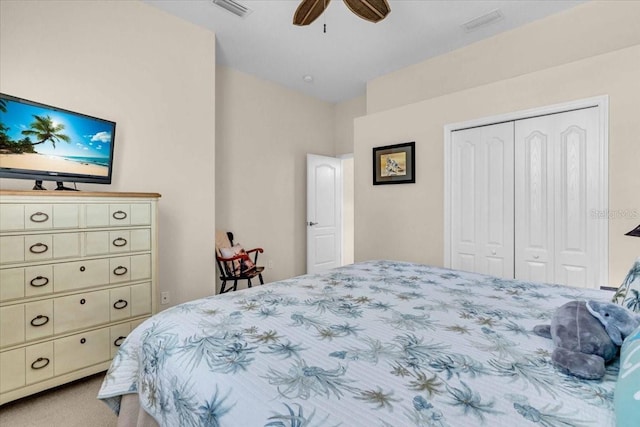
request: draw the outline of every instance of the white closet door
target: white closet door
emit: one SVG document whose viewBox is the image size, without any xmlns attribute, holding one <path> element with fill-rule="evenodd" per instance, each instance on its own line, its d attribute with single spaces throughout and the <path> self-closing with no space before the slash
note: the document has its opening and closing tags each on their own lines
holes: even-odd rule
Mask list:
<svg viewBox="0 0 640 427">
<path fill-rule="evenodd" d="M 513 192 L 513 140 L 514 136 L 513 122 L 480 127 L 453 132 L 451 158 L 451 268 L 482 273 L 512 279 L 514 271 L 513 247 L 514 243 Z"/>
<path fill-rule="evenodd" d="M 554 255 L 553 251 L 554 215 L 553 209 L 554 201 L 553 191 L 554 173 L 553 160 L 555 143 L 548 115 L 536 118 L 517 121 L 515 128 L 515 274 L 516 279 L 552 283 L 554 276 Z"/>
<path fill-rule="evenodd" d="M 550 282 L 582 287 L 598 287 L 599 263 L 596 256 L 600 240 L 594 222 L 598 217 L 592 213 L 603 209 L 601 199 L 601 146 L 597 107 L 579 110 L 516 121 L 515 136 L 515 216 L 516 220 L 515 255 L 515 277 L 519 279 Z"/>
</svg>

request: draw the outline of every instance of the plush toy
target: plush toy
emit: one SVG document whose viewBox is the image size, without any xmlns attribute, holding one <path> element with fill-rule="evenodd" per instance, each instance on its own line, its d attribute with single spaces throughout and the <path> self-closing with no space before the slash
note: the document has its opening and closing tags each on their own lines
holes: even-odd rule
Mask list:
<svg viewBox="0 0 640 427">
<path fill-rule="evenodd" d="M 640 315 L 637 315 L 620 305 L 612 303 L 605 303 L 594 301 L 587 301 L 587 308 L 591 314 L 601 322 L 612 341 L 618 346 L 622 345 L 625 338 L 631 334 L 640 324 Z"/>
<path fill-rule="evenodd" d="M 605 373 L 605 364 L 611 361 L 616 357 L 618 348 L 622 343 L 623 339 L 635 329 L 640 323 L 640 316 L 636 316 L 630 311 L 618 305 L 611 303 L 602 303 L 594 301 L 572 301 L 558 308 L 553 317 L 550 325 L 538 325 L 533 329 L 537 335 L 552 339 L 556 347 L 552 355 L 552 360 L 556 367 L 565 372 L 584 379 L 601 379 Z"/>
</svg>

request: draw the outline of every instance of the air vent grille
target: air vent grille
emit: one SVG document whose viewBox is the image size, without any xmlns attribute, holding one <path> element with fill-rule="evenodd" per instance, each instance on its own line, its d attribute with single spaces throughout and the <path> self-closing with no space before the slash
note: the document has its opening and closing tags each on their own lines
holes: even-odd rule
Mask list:
<svg viewBox="0 0 640 427">
<path fill-rule="evenodd" d="M 480 28 L 501 20 L 504 19 L 504 15 L 498 8 L 492 11 L 472 19 L 460 25 L 468 32 L 474 31 Z"/>
<path fill-rule="evenodd" d="M 211 0 L 214 4 L 240 17 L 245 17 L 250 14 L 252 10 L 241 4 L 233 0 Z"/>
</svg>

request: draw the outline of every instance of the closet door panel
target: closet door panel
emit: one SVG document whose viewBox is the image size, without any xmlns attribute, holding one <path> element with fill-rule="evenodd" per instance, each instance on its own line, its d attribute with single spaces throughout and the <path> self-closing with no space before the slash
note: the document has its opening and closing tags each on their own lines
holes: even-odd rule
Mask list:
<svg viewBox="0 0 640 427">
<path fill-rule="evenodd" d="M 599 146 L 597 109 L 591 108 L 553 115 L 553 123 L 558 139 L 556 146 L 556 195 L 555 205 L 557 230 L 555 237 L 556 262 L 555 271 L 557 282 L 573 286 L 590 287 L 597 287 L 597 262 L 594 258 L 598 245 L 596 234 L 590 226 L 594 220 L 590 215 L 599 209 L 598 204 L 599 183 L 589 179 L 599 176 L 599 166 L 598 155 Z"/>
<path fill-rule="evenodd" d="M 553 137 L 545 116 L 516 122 L 515 129 L 515 255 L 515 278 L 522 280 L 549 282 L 553 280 L 553 168 L 549 167 L 553 153 Z"/>
<path fill-rule="evenodd" d="M 598 253 L 598 237 L 593 212 L 602 210 L 600 198 L 600 144 L 597 108 L 590 108 L 516 121 L 516 148 L 515 153 L 516 177 L 515 207 L 516 223 L 515 254 L 517 279 L 549 282 L 581 287 L 598 287 L 598 262 L 594 255 Z"/>
<path fill-rule="evenodd" d="M 489 126 L 472 128 L 454 132 L 452 140 L 452 207 L 452 268 L 494 275 L 499 277 L 512 278 L 513 274 L 513 122 Z"/>
<path fill-rule="evenodd" d="M 512 278 L 514 274 L 513 261 L 513 247 L 514 243 L 513 222 L 513 123 L 507 123 L 483 128 L 484 157 L 481 170 L 484 176 L 478 180 L 486 187 L 481 192 L 485 196 L 482 202 L 480 217 L 482 222 L 480 227 L 484 234 L 484 251 L 482 260 L 484 264 L 481 269 L 483 273 L 505 278 Z"/>
<path fill-rule="evenodd" d="M 475 168 L 477 151 L 475 142 L 476 134 L 472 129 L 455 133 L 453 138 L 452 159 L 452 268 L 467 271 L 476 271 L 476 260 L 478 252 L 478 240 L 476 222 L 476 177 Z"/>
</svg>

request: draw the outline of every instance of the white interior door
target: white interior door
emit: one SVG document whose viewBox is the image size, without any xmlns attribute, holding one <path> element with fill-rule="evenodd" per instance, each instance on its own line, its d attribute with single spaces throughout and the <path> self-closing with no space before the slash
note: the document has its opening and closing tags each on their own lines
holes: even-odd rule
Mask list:
<svg viewBox="0 0 640 427">
<path fill-rule="evenodd" d="M 514 243 L 513 190 L 513 164 L 514 128 L 512 122 L 461 130 L 453 132 L 451 152 L 451 268 L 482 273 L 505 278 L 512 278 L 514 274 L 513 247 Z"/>
<path fill-rule="evenodd" d="M 519 279 L 550 283 L 554 281 L 554 265 L 555 257 L 553 249 L 554 221 L 554 167 L 555 143 L 552 130 L 549 125 L 549 115 L 535 118 L 517 121 L 515 136 L 516 143 L 515 156 L 515 168 L 517 172 L 515 178 L 515 277 Z"/>
<path fill-rule="evenodd" d="M 492 242 L 504 242 L 501 247 L 508 251 L 508 241 L 512 239 L 513 275 L 516 279 L 565 284 L 578 287 L 597 288 L 608 281 L 608 220 L 601 218 L 608 208 L 608 98 L 598 97 L 476 120 L 445 126 L 445 266 L 465 270 L 483 272 L 508 278 L 507 258 L 487 258 L 487 254 L 500 255 L 499 246 Z M 500 146 L 507 136 L 491 135 L 496 124 L 513 126 L 512 152 Z M 506 224 L 513 223 L 513 231 L 504 230 L 502 236 L 497 232 L 499 224 Z M 499 162 L 509 163 L 510 157 L 513 165 L 511 172 Z M 505 203 L 500 217 L 499 204 Z M 514 202 L 509 209 L 509 197 Z M 500 195 L 500 185 L 505 193 Z"/>
<path fill-rule="evenodd" d="M 598 108 L 588 108 L 523 120 L 516 121 L 516 167 L 524 169 L 524 173 L 516 174 L 516 277 L 520 279 L 557 283 L 574 286 L 597 288 L 600 275 L 597 256 L 601 239 L 597 232 L 597 217 L 592 213 L 604 210 L 601 199 L 602 191 L 600 177 L 602 143 L 599 134 Z"/>
<path fill-rule="evenodd" d="M 312 273 L 336 267 L 341 266 L 342 228 L 342 183 L 341 160 L 336 158 L 307 154 L 307 273 Z"/>
</svg>

